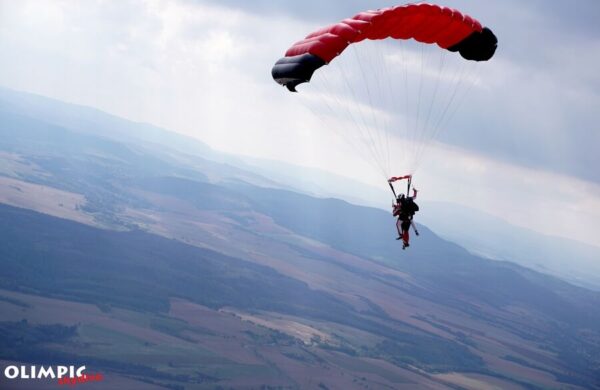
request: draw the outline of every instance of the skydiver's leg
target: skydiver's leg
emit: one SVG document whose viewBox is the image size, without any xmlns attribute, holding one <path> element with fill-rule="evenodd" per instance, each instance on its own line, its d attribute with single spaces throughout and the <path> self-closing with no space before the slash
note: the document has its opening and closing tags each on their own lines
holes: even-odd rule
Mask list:
<svg viewBox="0 0 600 390">
<path fill-rule="evenodd" d="M 416 226 L 412 220 L 411 218 L 411 225 L 413 228 L 416 235 L 419 236 L 419 232 L 416 227 Z"/>
<path fill-rule="evenodd" d="M 397 240 L 400 240 L 402 237 L 401 222 L 402 222 L 400 218 L 398 218 L 396 223 L 396 227 L 398 232 L 398 235 Z"/>
<path fill-rule="evenodd" d="M 409 246 L 409 236 L 410 220 L 404 220 L 401 225 L 402 233 L 402 238 L 404 246 L 405 247 Z"/>
</svg>

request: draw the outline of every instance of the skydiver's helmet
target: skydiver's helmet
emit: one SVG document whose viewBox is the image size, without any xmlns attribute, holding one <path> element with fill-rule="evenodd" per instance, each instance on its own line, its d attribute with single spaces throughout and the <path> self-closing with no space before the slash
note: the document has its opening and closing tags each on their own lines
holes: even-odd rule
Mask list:
<svg viewBox="0 0 600 390">
<path fill-rule="evenodd" d="M 403 194 L 399 194 L 397 197 L 397 201 L 398 203 L 402 202 L 405 198 L 405 195 Z"/>
</svg>

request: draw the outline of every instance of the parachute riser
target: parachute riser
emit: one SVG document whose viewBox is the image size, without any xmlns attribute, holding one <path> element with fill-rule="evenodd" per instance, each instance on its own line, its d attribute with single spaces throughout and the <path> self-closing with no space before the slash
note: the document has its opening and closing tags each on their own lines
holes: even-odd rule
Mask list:
<svg viewBox="0 0 600 390">
<path fill-rule="evenodd" d="M 409 196 L 412 182 L 412 175 L 404 175 L 406 176 L 396 177 L 392 177 L 388 179 L 388 183 L 394 195 L 395 199 L 397 198 L 397 195 L 394 187 L 392 183 L 396 181 L 400 181 L 406 179 L 407 181 L 407 189 L 406 194 L 407 198 Z"/>
<path fill-rule="evenodd" d="M 394 201 L 397 197 L 397 195 L 392 183 L 388 181 L 389 187 L 390 185 L 391 191 L 392 191 L 394 196 Z"/>
</svg>

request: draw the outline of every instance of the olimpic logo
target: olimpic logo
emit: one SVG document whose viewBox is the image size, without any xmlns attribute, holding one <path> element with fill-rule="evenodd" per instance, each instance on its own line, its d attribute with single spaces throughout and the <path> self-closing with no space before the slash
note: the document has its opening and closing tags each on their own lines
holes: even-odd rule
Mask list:
<svg viewBox="0 0 600 390">
<path fill-rule="evenodd" d="M 29 366 L 20 365 L 22 366 L 9 365 L 4 370 L 4 377 L 10 380 L 54 379 L 57 379 L 59 385 L 72 385 L 89 382 L 103 380 L 102 374 L 89 374 L 85 373 L 86 366 L 65 366 L 61 365 L 57 366 L 37 366 L 33 365 Z"/>
</svg>

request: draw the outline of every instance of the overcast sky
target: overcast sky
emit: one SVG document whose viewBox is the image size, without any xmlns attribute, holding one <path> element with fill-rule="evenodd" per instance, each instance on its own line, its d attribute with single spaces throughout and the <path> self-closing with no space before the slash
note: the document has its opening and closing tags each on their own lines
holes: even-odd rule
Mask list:
<svg viewBox="0 0 600 390">
<path fill-rule="evenodd" d="M 381 186 L 381 178 L 302 105 L 271 79 L 270 68 L 291 44 L 320 26 L 348 17 L 361 10 L 392 5 L 390 1 L 257 0 L 157 1 L 0 1 L 0 85 L 89 106 L 133 120 L 147 122 L 198 138 L 221 151 L 263 157 L 319 168 Z M 486 66 L 482 80 L 451 120 L 438 143 L 433 145 L 416 179 L 425 200 L 447 200 L 469 205 L 538 231 L 598 244 L 600 229 L 600 72 L 600 4 L 596 1 L 515 1 L 449 0 L 443 3 L 473 16 L 494 30 L 500 41 L 496 56 Z"/>
</svg>

